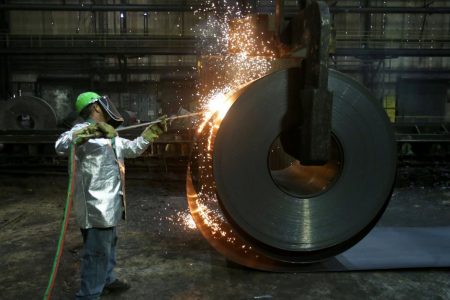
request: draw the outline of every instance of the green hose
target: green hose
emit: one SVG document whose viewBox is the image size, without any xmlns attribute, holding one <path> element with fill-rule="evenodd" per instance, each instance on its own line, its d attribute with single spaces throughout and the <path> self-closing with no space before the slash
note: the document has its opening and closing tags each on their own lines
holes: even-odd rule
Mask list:
<svg viewBox="0 0 450 300">
<path fill-rule="evenodd" d="M 61 227 L 59 238 L 51 272 L 43 300 L 47 300 L 51 299 L 51 295 L 53 290 L 56 279 L 59 264 L 62 254 L 66 232 L 68 225 L 70 212 L 72 207 L 72 202 L 74 190 L 74 182 L 76 169 L 75 152 L 75 145 L 71 144 L 70 148 L 69 161 L 69 182 L 67 192 L 66 202 L 64 214 L 62 222 Z"/>
</svg>

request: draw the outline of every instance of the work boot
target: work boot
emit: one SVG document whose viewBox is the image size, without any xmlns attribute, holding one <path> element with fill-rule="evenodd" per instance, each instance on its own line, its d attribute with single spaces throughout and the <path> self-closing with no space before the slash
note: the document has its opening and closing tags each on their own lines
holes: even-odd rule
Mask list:
<svg viewBox="0 0 450 300">
<path fill-rule="evenodd" d="M 114 293 L 118 294 L 126 291 L 132 286 L 125 281 L 121 281 L 123 280 L 116 279 L 115 281 L 108 285 L 104 287 L 103 292 L 102 290 L 102 295 L 106 295 Z"/>
</svg>

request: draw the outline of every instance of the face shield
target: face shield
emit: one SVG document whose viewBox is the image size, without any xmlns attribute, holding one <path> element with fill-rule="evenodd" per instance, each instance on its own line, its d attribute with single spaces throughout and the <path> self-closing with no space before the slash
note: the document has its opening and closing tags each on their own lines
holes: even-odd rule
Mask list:
<svg viewBox="0 0 450 300">
<path fill-rule="evenodd" d="M 107 123 L 115 128 L 116 128 L 121 125 L 124 121 L 123 117 L 121 115 L 110 99 L 106 96 L 101 96 L 97 101 L 97 102 L 101 107 L 106 117 L 108 118 Z"/>
</svg>

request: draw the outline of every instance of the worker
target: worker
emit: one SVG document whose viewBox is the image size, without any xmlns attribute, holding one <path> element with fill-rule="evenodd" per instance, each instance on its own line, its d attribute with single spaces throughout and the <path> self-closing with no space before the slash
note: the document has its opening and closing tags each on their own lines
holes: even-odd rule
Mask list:
<svg viewBox="0 0 450 300">
<path fill-rule="evenodd" d="M 74 155 L 76 160 L 75 179 L 73 203 L 76 220 L 81 229 L 83 241 L 83 253 L 80 271 L 81 281 L 80 288 L 76 294 L 76 299 L 99 299 L 101 294 L 123 292 L 131 287 L 126 281 L 117 278 L 114 269 L 116 262 L 116 249 L 117 237 L 116 228 L 120 219 L 124 219 L 126 214 L 126 204 L 124 175 L 125 171 L 124 158 L 133 158 L 142 154 L 147 148 L 166 128 L 164 117 L 161 122 L 164 126 L 157 124 L 150 125 L 135 140 L 130 140 L 119 137 L 115 129 L 124 121 L 122 117 L 108 97 L 92 92 L 86 92 L 79 95 L 75 104 L 76 110 L 86 122 L 75 125 L 72 129 L 61 134 L 55 145 L 56 152 L 60 155 L 69 155 L 71 144 L 75 145 Z"/>
</svg>

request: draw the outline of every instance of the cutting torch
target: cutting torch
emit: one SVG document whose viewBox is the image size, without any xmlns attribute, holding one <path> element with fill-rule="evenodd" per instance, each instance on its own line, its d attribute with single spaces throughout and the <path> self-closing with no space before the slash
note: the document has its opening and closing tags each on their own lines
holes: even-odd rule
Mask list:
<svg viewBox="0 0 450 300">
<path fill-rule="evenodd" d="M 171 121 L 179 119 L 189 118 L 197 116 L 203 114 L 203 110 L 202 112 L 191 113 L 182 115 L 177 115 L 165 118 L 162 118 L 149 122 L 142 123 L 124 127 L 121 127 L 115 130 L 118 132 L 125 131 L 131 129 L 139 128 L 141 127 L 148 126 L 164 122 L 165 121 Z M 101 136 L 97 133 L 91 133 L 93 134 L 79 135 L 78 134 L 77 138 L 100 138 Z"/>
</svg>

